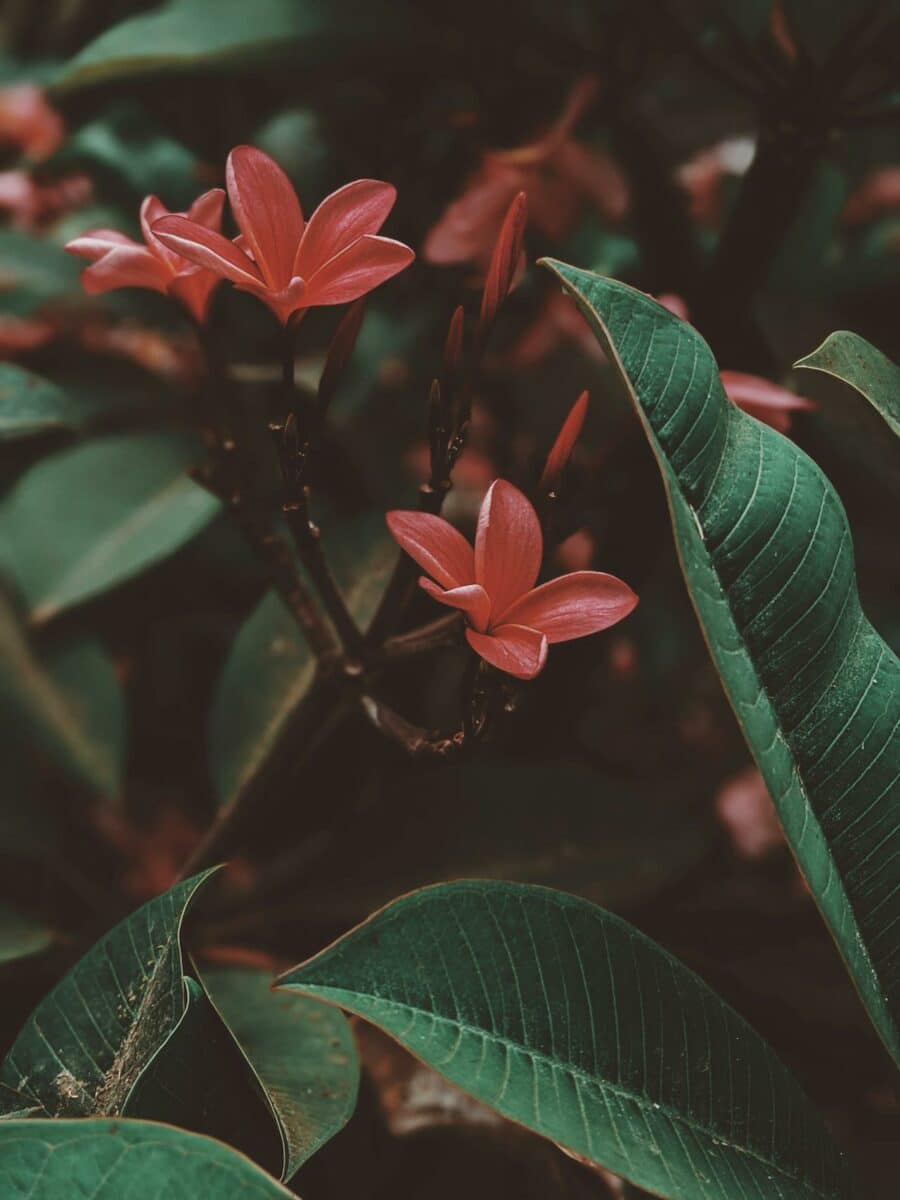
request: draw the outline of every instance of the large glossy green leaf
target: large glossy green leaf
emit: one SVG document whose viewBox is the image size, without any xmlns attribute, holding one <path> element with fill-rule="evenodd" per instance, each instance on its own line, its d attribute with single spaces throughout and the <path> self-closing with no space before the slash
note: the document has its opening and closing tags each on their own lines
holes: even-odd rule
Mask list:
<svg viewBox="0 0 900 1200">
<path fill-rule="evenodd" d="M 900 435 L 900 368 L 873 345 L 857 334 L 843 330 L 832 333 L 817 349 L 794 364 L 795 368 L 809 368 L 825 373 L 848 384 L 866 398 L 895 433 Z"/>
<path fill-rule="evenodd" d="M 335 55 L 370 45 L 373 38 L 403 37 L 415 17 L 415 9 L 394 0 L 255 0 L 252 20 L 248 20 L 246 0 L 171 0 L 111 27 L 77 54 L 54 84 L 57 91 L 66 92 L 108 82 L 133 81 L 169 72 L 203 72 L 240 69 L 300 56 L 312 66 L 321 61 L 334 62 Z"/>
<path fill-rule="evenodd" d="M 623 379 L 656 455 L 665 484 L 684 574 L 715 662 L 750 747 L 765 778 L 790 843 L 880 1036 L 896 1059 L 900 1056 L 900 663 L 860 610 L 851 538 L 843 507 L 827 478 L 792 442 L 738 410 L 724 395 L 712 353 L 697 333 L 647 296 L 624 285 L 552 261 L 548 264 L 577 300 Z"/>
<path fill-rule="evenodd" d="M 172 433 L 146 432 L 100 438 L 44 459 L 25 474 L 0 505 L 0 562 L 16 579 L 24 595 L 33 624 L 45 622 L 62 611 L 123 582 L 172 553 L 208 524 L 219 509 L 219 502 L 186 475 L 186 468 L 198 457 L 193 439 Z"/>
<path fill-rule="evenodd" d="M 288 1182 L 300 1166 L 347 1123 L 355 1107 L 359 1078 L 359 1065 L 352 1033 L 346 1020 L 339 1011 L 318 1001 L 298 996 L 272 993 L 268 976 L 256 970 L 204 969 L 201 976 L 214 1005 L 244 1054 L 260 1084 L 280 1134 L 282 1163 L 279 1177 Z"/>
<path fill-rule="evenodd" d="M 122 693 L 112 665 L 99 645 L 91 641 L 75 642 L 41 661 L 31 648 L 25 633 L 7 600 L 0 594 L 0 711 L 3 715 L 0 744 L 5 762 L 35 757 L 48 760 L 59 772 L 93 792 L 111 799 L 118 794 L 124 755 L 125 721 Z M 7 774 L 8 787 L 15 786 Z"/>
<path fill-rule="evenodd" d="M 77 409 L 62 390 L 55 385 L 14 364 L 3 362 L 0 366 L 0 443 L 71 429 L 77 421 Z"/>
<path fill-rule="evenodd" d="M 221 802 L 228 806 L 263 776 L 269 762 L 279 753 L 303 717 L 304 702 L 315 676 L 315 661 L 285 605 L 276 593 L 267 594 L 240 631 L 225 666 L 213 706 L 210 737 L 214 777 Z M 396 552 L 379 513 L 325 530 L 327 552 L 350 609 L 362 627 L 371 619 L 390 573 Z"/>
<path fill-rule="evenodd" d="M 58 983 L 31 1014 L 0 1067 L 0 1112 L 10 1113 L 30 1106 L 47 1116 L 117 1116 L 126 1112 L 131 1095 L 145 1070 L 179 1025 L 187 1008 L 181 945 L 182 922 L 192 899 L 211 871 L 176 886 L 142 907 L 101 938 Z"/>
<path fill-rule="evenodd" d="M 173 1200 L 285 1200 L 293 1195 L 246 1158 L 219 1142 L 151 1121 L 91 1120 L 19 1120 L 0 1123 L 0 1192 L 6 1200 L 127 1200 L 161 1197 Z"/>
<path fill-rule="evenodd" d="M 674 1200 L 739 1200 L 753 1196 L 787 1200 L 848 1197 L 853 1194 L 848 1168 L 804 1094 L 766 1044 L 691 971 L 622 920 L 579 898 L 542 888 L 498 882 L 470 881 L 428 888 L 398 900 L 313 959 L 283 976 L 278 985 L 327 999 L 375 1023 L 457 1085 L 505 1115 L 639 1184 Z"/>
</svg>

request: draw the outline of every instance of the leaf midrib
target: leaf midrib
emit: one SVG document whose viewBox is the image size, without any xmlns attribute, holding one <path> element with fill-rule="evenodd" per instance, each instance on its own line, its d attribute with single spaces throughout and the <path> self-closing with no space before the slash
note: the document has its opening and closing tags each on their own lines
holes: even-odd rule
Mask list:
<svg viewBox="0 0 900 1200">
<path fill-rule="evenodd" d="M 108 560 L 128 541 L 144 532 L 158 517 L 173 496 L 185 489 L 185 484 L 191 482 L 185 474 L 181 473 L 143 499 L 131 515 L 115 525 L 93 549 L 59 577 L 54 588 L 36 603 L 31 618 L 32 625 L 44 623 L 56 614 L 66 597 L 81 590 L 81 582 L 98 574 Z M 132 578 L 136 572 L 132 570 L 126 578 Z M 88 590 L 86 596 L 93 594 Z"/>
<path fill-rule="evenodd" d="M 467 1033 L 489 1039 L 509 1050 L 514 1050 L 543 1065 L 568 1072 L 577 1081 L 597 1087 L 615 1096 L 630 1099 L 644 1112 L 664 1115 L 674 1124 L 680 1124 L 695 1134 L 700 1133 L 720 1147 L 725 1147 L 754 1160 L 804 1188 L 812 1196 L 824 1200 L 840 1200 L 839 1194 L 833 1191 L 823 1192 L 801 1175 L 796 1175 L 779 1161 L 765 1157 L 751 1147 L 743 1146 L 727 1137 L 687 1117 L 669 1105 L 652 1099 L 647 1093 L 635 1091 L 590 1074 L 580 1067 L 567 1061 L 555 1059 L 542 1052 L 528 1047 L 506 1036 L 487 1031 L 477 1026 L 404 1002 L 364 994 L 347 989 L 322 986 L 320 990 L 309 993 L 313 995 L 329 995 L 336 1001 L 342 997 L 357 997 L 417 1015 L 424 1016 L 449 1026 L 462 1035 Z M 443 1074 L 442 1066 L 431 1063 L 435 1070 Z M 391 1034 L 399 1040 L 405 1035 Z M 300 990 L 306 990 L 307 985 L 301 983 Z"/>
<path fill-rule="evenodd" d="M 673 491 L 682 503 L 697 529 L 699 546 L 706 566 L 717 587 L 717 599 L 723 606 L 740 648 L 739 652 L 750 671 L 760 697 L 764 698 L 779 738 L 788 751 L 804 808 L 804 833 L 809 818 L 817 830 L 819 843 L 827 854 L 831 875 L 837 880 L 844 911 L 852 924 L 852 942 L 868 972 L 870 989 L 875 993 L 882 1019 L 889 1029 L 880 1032 L 886 1043 L 893 1023 L 880 977 L 872 961 L 867 943 L 862 935 L 856 913 L 818 815 L 811 804 L 809 793 L 796 753 L 785 731 L 782 719 L 767 688 L 762 683 L 718 571 L 707 548 L 703 524 L 699 513 L 686 495 L 674 466 L 663 450 L 630 376 L 624 366 L 607 324 L 595 307 L 571 281 L 551 267 L 554 273 L 573 294 L 577 304 L 588 312 L 601 328 L 617 372 L 648 438 L 661 470 L 668 503 L 674 517 Z M 698 623 L 713 661 L 718 661 L 693 592 L 679 537 L 675 536 L 675 545 L 688 593 L 698 617 Z M 810 888 L 812 895 L 830 931 L 841 958 L 850 965 L 843 943 L 815 889 Z M 753 741 L 747 735 L 742 714 L 727 684 L 724 690 L 746 741 L 752 751 Z M 728 413 L 728 425 L 717 470 L 721 468 L 725 447 L 736 420 L 744 415 Z M 890 1038 L 890 1051 L 896 1058 L 896 1036 Z M 849 973 L 858 991 L 857 971 L 850 969 Z M 788 842 L 794 855 L 799 856 L 790 836 Z M 701 353 L 694 344 L 695 365 Z"/>
</svg>

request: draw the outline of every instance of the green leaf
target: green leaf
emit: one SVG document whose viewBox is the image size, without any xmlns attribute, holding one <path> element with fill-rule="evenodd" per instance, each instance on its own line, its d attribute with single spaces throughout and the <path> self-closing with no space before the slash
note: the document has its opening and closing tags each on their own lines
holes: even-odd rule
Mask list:
<svg viewBox="0 0 900 1200">
<path fill-rule="evenodd" d="M 755 1195 L 789 1200 L 849 1197 L 853 1192 L 847 1166 L 801 1090 L 765 1043 L 692 972 L 625 922 L 586 901 L 547 889 L 499 882 L 469 881 L 428 888 L 396 901 L 310 961 L 287 973 L 278 984 L 331 1001 L 378 1025 L 452 1082 L 509 1118 L 671 1200 L 736 1200 Z"/>
<path fill-rule="evenodd" d="M 304 703 L 315 674 L 315 662 L 292 617 L 276 593 L 267 594 L 240 631 L 225 666 L 213 706 L 210 737 L 214 777 L 221 804 L 232 805 L 243 792 L 263 779 L 271 761 L 287 749 L 296 751 L 295 729 L 304 718 Z M 339 583 L 343 586 L 348 608 L 362 627 L 371 619 L 390 573 L 396 549 L 385 529 L 382 515 L 370 515 L 324 531 L 325 545 Z"/>
<path fill-rule="evenodd" d="M 95 1120 L 19 1120 L 0 1123 L 0 1192 L 6 1200 L 59 1200 L 63 1197 L 119 1198 L 164 1197 L 170 1200 L 286 1200 L 293 1195 L 242 1155 L 217 1141 L 168 1126 L 144 1121 Z"/>
<path fill-rule="evenodd" d="M 23 913 L 0 901 L 0 964 L 8 962 L 40 952 L 53 942 L 54 934 L 43 922 Z"/>
<path fill-rule="evenodd" d="M 359 1078 L 359 1065 L 352 1033 L 345 1018 L 334 1008 L 307 998 L 272 993 L 268 976 L 258 971 L 242 969 L 204 969 L 201 976 L 215 1007 L 241 1049 L 260 1084 L 280 1134 L 282 1162 L 279 1177 L 288 1182 L 300 1166 L 345 1125 L 355 1108 Z"/>
<path fill-rule="evenodd" d="M 133 1086 L 124 1115 L 133 1118 L 161 1121 L 218 1139 L 242 1151 L 270 1173 L 282 1171 L 282 1149 L 277 1127 L 258 1083 L 235 1040 L 222 1021 L 200 983 L 193 977 L 185 976 L 185 1011 L 172 1035 L 161 1046 Z"/>
<path fill-rule="evenodd" d="M 247 20 L 246 0 L 171 0 L 152 9 L 112 26 L 77 54 L 54 84 L 56 92 L 68 92 L 99 84 L 140 80 L 171 72 L 203 72 L 240 69 L 299 58 L 311 67 L 325 60 L 336 67 L 335 56 L 370 46 L 375 37 L 382 43 L 390 36 L 409 37 L 416 10 L 390 0 L 255 0 L 252 21 Z"/>
<path fill-rule="evenodd" d="M 0 290 L 3 296 L 4 310 L 9 314 L 21 317 L 31 316 L 48 304 L 73 295 L 81 303 L 79 284 L 80 263 L 58 246 L 46 239 L 33 236 L 18 230 L 0 229 Z"/>
<path fill-rule="evenodd" d="M 112 665 L 97 643 L 85 642 L 69 645 L 46 663 L 37 660 L 14 613 L 6 600 L 0 595 L 0 711 L 4 713 L 0 742 L 6 761 L 32 754 L 47 757 L 62 773 L 94 792 L 111 799 L 118 794 L 124 755 L 125 724 L 122 694 Z"/>
<path fill-rule="evenodd" d="M 0 506 L 0 561 L 16 579 L 23 591 L 33 624 L 45 623 L 59 613 L 129 579 L 175 551 L 207 525 L 219 509 L 219 502 L 184 473 L 198 453 L 193 439 L 171 433 L 147 432 L 102 438 L 64 450 L 39 462 L 20 479 Z"/>
<path fill-rule="evenodd" d="M 900 368 L 885 355 L 862 337 L 852 332 L 843 330 L 832 333 L 817 349 L 794 364 L 795 368 L 806 368 L 819 371 L 842 381 L 855 389 L 877 410 L 895 434 L 900 435 Z"/>
<path fill-rule="evenodd" d="M 31 1015 L 0 1066 L 0 1113 L 33 1106 L 48 1116 L 119 1116 L 126 1112 L 130 1097 L 145 1070 L 179 1025 L 187 1009 L 181 942 L 182 921 L 195 895 L 212 871 L 177 885 L 132 914 L 99 940 L 45 997 Z"/>
<path fill-rule="evenodd" d="M 148 194 L 160 195 L 170 209 L 187 208 L 199 192 L 196 158 L 187 148 L 167 135 L 149 119 L 144 109 L 134 102 L 126 101 L 113 106 L 101 116 L 77 129 L 53 159 L 55 169 L 86 171 L 96 183 L 97 177 L 133 199 L 141 199 Z"/>
<path fill-rule="evenodd" d="M 22 368 L 10 363 L 0 363 L 0 443 L 72 429 L 77 423 L 77 408 L 60 388 Z"/>
<path fill-rule="evenodd" d="M 682 568 L 713 657 L 746 738 L 767 783 L 789 841 L 880 1036 L 896 1059 L 900 1056 L 900 663 L 860 610 L 851 539 L 844 509 L 826 476 L 795 444 L 738 410 L 724 395 L 712 354 L 697 332 L 641 292 L 551 260 L 549 265 L 576 299 L 621 375 L 659 463 L 668 496 Z"/>
</svg>

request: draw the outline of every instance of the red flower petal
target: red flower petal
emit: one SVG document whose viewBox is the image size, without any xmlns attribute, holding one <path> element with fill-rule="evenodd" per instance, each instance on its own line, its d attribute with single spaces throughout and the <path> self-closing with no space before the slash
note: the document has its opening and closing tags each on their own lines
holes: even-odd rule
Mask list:
<svg viewBox="0 0 900 1200">
<path fill-rule="evenodd" d="M 810 410 L 815 408 L 815 404 L 811 401 L 775 384 L 764 378 L 754 375 L 736 371 L 722 371 L 720 375 L 723 386 L 730 399 L 740 406 L 750 404 L 758 408 L 767 408 L 780 411 Z"/>
<path fill-rule="evenodd" d="M 484 167 L 469 180 L 462 195 L 450 204 L 426 236 L 422 250 L 423 258 L 439 266 L 475 260 L 482 264 L 489 261 L 498 230 L 511 201 L 521 186 L 521 173 L 515 168 L 499 165 Z"/>
<path fill-rule="evenodd" d="M 346 303 L 357 299 L 398 273 L 410 264 L 415 256 L 412 250 L 402 243 L 386 238 L 364 235 L 324 264 L 308 281 L 308 292 L 304 303 L 305 307 Z"/>
<path fill-rule="evenodd" d="M 225 196 L 225 192 L 220 188 L 214 188 L 200 195 L 191 205 L 186 214 L 189 219 L 217 232 L 221 230 L 221 222 Z"/>
<path fill-rule="evenodd" d="M 179 215 L 163 217 L 154 225 L 153 232 L 166 246 L 188 260 L 213 271 L 239 285 L 251 287 L 258 291 L 262 282 L 252 262 L 225 237 Z"/>
<path fill-rule="evenodd" d="M 142 202 L 140 210 L 140 224 L 145 243 L 150 250 L 164 263 L 168 265 L 173 274 L 178 270 L 180 255 L 158 239 L 153 231 L 153 225 L 164 217 L 169 215 L 169 211 L 155 195 L 148 195 Z"/>
<path fill-rule="evenodd" d="M 391 534 L 401 547 L 426 572 L 445 587 L 451 589 L 475 583 L 474 554 L 472 548 L 460 532 L 446 521 L 432 514 L 409 511 L 393 510 L 385 516 Z"/>
<path fill-rule="evenodd" d="M 92 295 L 123 287 L 146 288 L 165 293 L 173 277 L 171 271 L 147 247 L 135 245 L 116 245 L 82 272 L 81 279 L 85 291 Z"/>
<path fill-rule="evenodd" d="M 534 509 L 523 493 L 505 480 L 496 480 L 489 489 L 481 506 L 475 542 L 475 580 L 484 587 L 491 599 L 493 614 L 501 614 L 516 600 L 532 588 L 539 570 L 542 556 L 542 536 L 539 522 Z"/>
<path fill-rule="evenodd" d="M 544 633 L 551 644 L 586 636 L 612 626 L 628 615 L 638 603 L 638 597 L 624 582 L 609 574 L 591 571 L 578 571 L 552 580 L 531 591 L 498 616 L 501 621 L 527 625 Z"/>
<path fill-rule="evenodd" d="M 787 433 L 791 426 L 791 412 L 798 410 L 810 410 L 816 407 L 814 403 L 772 383 L 764 378 L 742 372 L 722 371 L 720 376 L 727 395 L 738 406 L 750 415 L 782 433 Z"/>
<path fill-rule="evenodd" d="M 520 259 L 525 228 L 527 220 L 527 204 L 525 191 L 520 191 L 513 200 L 506 215 L 494 249 L 483 293 L 479 329 L 483 336 L 493 322 L 499 308 L 511 289 Z"/>
<path fill-rule="evenodd" d="M 188 310 L 197 322 L 205 322 L 212 292 L 222 281 L 221 277 L 209 271 L 196 268 L 180 272 L 169 284 L 168 293 L 181 302 Z"/>
<path fill-rule="evenodd" d="M 548 645 L 548 639 L 536 630 L 513 624 L 507 624 L 495 629 L 492 634 L 481 634 L 472 629 L 466 629 L 466 637 L 471 647 L 486 661 L 497 668 L 518 678 L 531 679 L 541 671 L 546 661 Z"/>
<path fill-rule="evenodd" d="M 267 284 L 277 290 L 286 287 L 292 276 L 293 263 L 303 231 L 303 215 L 297 195 L 287 176 L 274 160 L 254 147 L 243 145 L 231 150 L 226 165 L 226 179 L 229 198 L 239 227 Z"/>
<path fill-rule="evenodd" d="M 391 211 L 396 199 L 396 190 L 392 185 L 374 180 L 359 180 L 343 186 L 324 199 L 313 213 L 302 236 L 293 265 L 293 273 L 308 279 L 330 259 L 363 235 L 376 235 Z"/>
<path fill-rule="evenodd" d="M 91 259 L 96 259 L 118 246 L 128 246 L 139 249 L 144 249 L 140 244 L 118 231 L 104 228 L 99 228 L 85 232 L 79 237 L 67 242 L 64 248 L 67 252 L 80 257 Z"/>
<path fill-rule="evenodd" d="M 426 577 L 422 577 L 419 581 L 420 586 L 436 601 L 450 607 L 463 611 L 476 630 L 483 632 L 487 629 L 490 615 L 490 599 L 484 589 L 475 584 L 445 590 Z"/>
<path fill-rule="evenodd" d="M 569 460 L 575 444 L 582 430 L 588 408 L 589 392 L 584 390 L 576 401 L 563 424 L 546 461 L 540 482 L 541 488 L 552 489 Z"/>
</svg>

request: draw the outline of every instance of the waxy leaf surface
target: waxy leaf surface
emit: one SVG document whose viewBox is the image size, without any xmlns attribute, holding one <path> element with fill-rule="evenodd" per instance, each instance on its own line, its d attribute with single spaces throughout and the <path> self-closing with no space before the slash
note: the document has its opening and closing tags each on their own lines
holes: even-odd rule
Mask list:
<svg viewBox="0 0 900 1200">
<path fill-rule="evenodd" d="M 866 398 L 895 433 L 900 435 L 900 368 L 879 350 L 857 334 L 847 331 L 835 331 L 815 351 L 796 362 L 794 367 L 813 369 L 829 375 L 846 383 Z"/>
<path fill-rule="evenodd" d="M 42 661 L 30 646 L 28 638 L 9 602 L 0 594 L 0 709 L 4 716 L 0 732 L 0 749 L 11 759 L 19 759 L 25 753 L 49 763 L 64 776 L 95 794 L 112 799 L 118 794 L 124 757 L 125 717 L 122 691 L 113 666 L 100 645 L 90 639 L 69 645 Z M 8 771 L 7 784 L 11 790 L 15 786 Z M 5 840 L 6 849 L 17 849 Z"/>
<path fill-rule="evenodd" d="M 135 912 L 100 939 L 45 997 L 30 1016 L 0 1066 L 0 1113 L 11 1113 L 29 1106 L 50 1117 L 117 1116 L 125 1112 L 131 1095 L 142 1074 L 181 1021 L 187 1006 L 180 938 L 183 918 L 194 896 L 211 871 L 177 885 Z"/>
<path fill-rule="evenodd" d="M 70 429 L 79 423 L 77 408 L 59 387 L 12 363 L 1 363 L 0 368 L 0 443 L 22 439 Z"/>
<path fill-rule="evenodd" d="M 252 20 L 247 19 L 246 0 L 172 0 L 109 27 L 70 61 L 54 84 L 63 93 L 100 84 L 146 79 L 169 72 L 202 72 L 246 69 L 262 62 L 301 58 L 310 68 L 324 60 L 334 70 L 341 56 L 376 40 L 386 41 L 389 31 L 401 38 L 415 18 L 415 9 L 391 0 L 255 0 Z"/>
<path fill-rule="evenodd" d="M 17 483 L 0 506 L 0 560 L 22 589 L 33 623 L 40 623 L 129 579 L 169 555 L 206 527 L 219 510 L 219 501 L 189 478 L 185 471 L 198 457 L 198 448 L 191 438 L 167 433 L 142 433 L 105 437 L 61 451 L 34 465 Z"/>
<path fill-rule="evenodd" d="M 135 1120 L 41 1120 L 0 1121 L 0 1192 L 6 1200 L 82 1200 L 118 1200 L 126 1198 L 164 1197 L 168 1200 L 288 1200 L 293 1195 L 244 1156 L 217 1141 L 165 1125 Z"/>
<path fill-rule="evenodd" d="M 623 379 L 656 456 L 665 483 L 682 568 L 709 647 L 746 738 L 768 786 L 790 844 L 880 1036 L 895 1059 L 900 1059 L 900 662 L 863 614 L 857 591 L 851 535 L 841 501 L 819 467 L 791 441 L 738 410 L 724 395 L 712 353 L 697 332 L 644 294 L 619 283 L 552 261 L 547 264 L 575 297 Z"/>
<path fill-rule="evenodd" d="M 347 1123 L 355 1107 L 359 1078 L 359 1065 L 350 1025 L 337 1009 L 310 998 L 272 992 L 268 974 L 246 969 L 205 968 L 202 973 L 203 982 L 218 1012 L 239 1046 L 263 1090 L 280 1135 L 282 1160 L 279 1172 L 282 1180 L 289 1181 L 298 1168 Z"/>
<path fill-rule="evenodd" d="M 802 1091 L 766 1044 L 692 972 L 624 921 L 577 897 L 533 886 L 470 880 L 424 889 L 394 902 L 313 959 L 284 975 L 278 985 L 332 1001 L 379 1026 L 452 1082 L 506 1116 L 642 1186 L 673 1200 L 810 1200 L 853 1196 L 850 1171 Z"/>
</svg>

